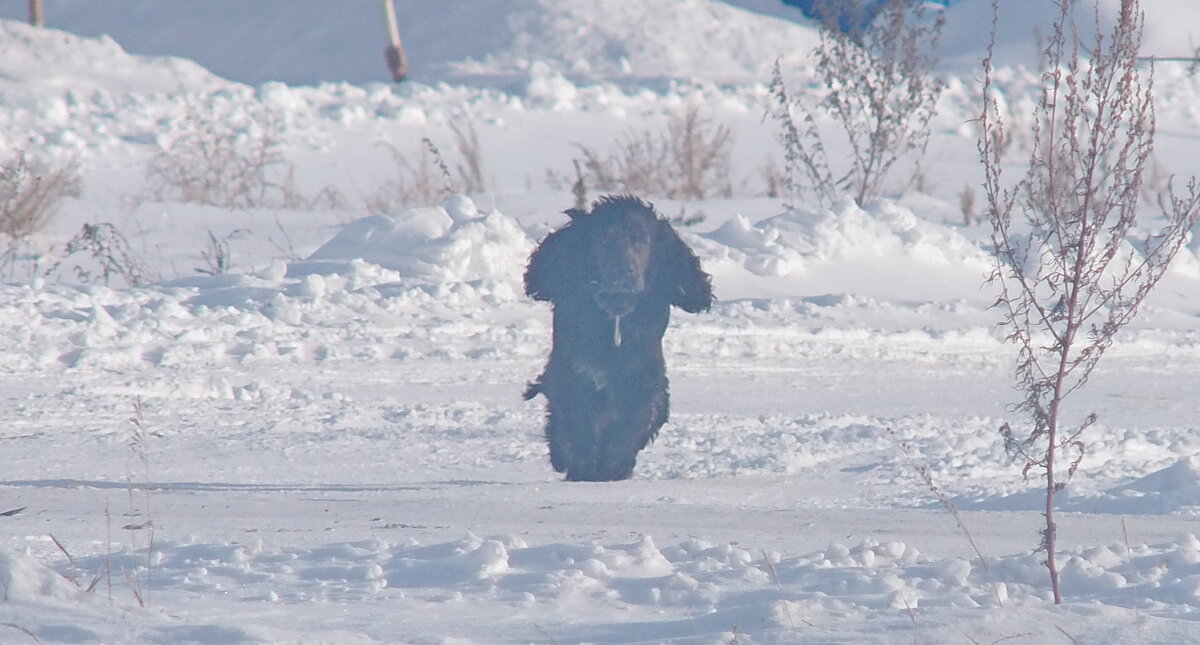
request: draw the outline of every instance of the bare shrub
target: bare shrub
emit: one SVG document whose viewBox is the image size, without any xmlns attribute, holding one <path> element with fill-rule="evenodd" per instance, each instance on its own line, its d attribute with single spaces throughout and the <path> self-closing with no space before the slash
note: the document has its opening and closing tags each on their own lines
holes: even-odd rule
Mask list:
<svg viewBox="0 0 1200 645">
<path fill-rule="evenodd" d="M 197 273 L 214 276 L 229 273 L 233 267 L 233 256 L 230 243 L 233 238 L 252 233 L 247 229 L 235 229 L 222 237 L 218 237 L 211 230 L 207 232 L 208 240 L 206 247 L 200 252 L 200 256 L 205 265 L 204 267 L 195 269 Z"/>
<path fill-rule="evenodd" d="M 726 126 L 701 117 L 699 107 L 693 103 L 681 114 L 672 115 L 667 124 L 667 136 L 663 142 L 668 151 L 669 191 L 667 197 L 687 199 L 700 199 L 713 194 L 729 196 L 732 191 L 730 179 L 731 161 L 732 131 Z"/>
<path fill-rule="evenodd" d="M 838 183 L 832 173 L 822 139 L 813 114 L 800 103 L 789 95 L 778 59 L 773 66 L 771 83 L 769 87 L 770 99 L 765 116 L 769 116 L 776 121 L 779 128 L 775 138 L 784 148 L 784 166 L 781 178 L 782 191 L 786 199 L 785 208 L 793 209 L 801 193 L 808 191 L 822 204 L 829 205 L 835 201 L 840 193 Z"/>
<path fill-rule="evenodd" d="M 30 237 L 41 230 L 56 213 L 65 198 L 79 196 L 80 178 L 78 166 L 74 161 L 56 165 L 32 161 L 26 151 L 21 150 L 4 159 L 0 159 L 0 236 L 4 242 L 4 248 L 0 255 L 0 267 L 12 271 L 20 258 L 28 247 Z"/>
<path fill-rule="evenodd" d="M 369 211 L 377 213 L 391 212 L 401 207 L 438 203 L 453 190 L 448 179 L 448 170 L 444 162 L 439 160 L 437 150 L 427 138 L 423 140 L 414 157 L 406 155 L 390 143 L 382 142 L 378 144 L 387 148 L 395 165 L 395 173 L 373 192 L 364 197 L 364 207 Z"/>
<path fill-rule="evenodd" d="M 296 184 L 294 163 L 286 162 L 281 167 L 287 168 L 283 173 L 283 178 L 274 191 L 275 196 L 262 206 L 307 211 L 350 211 L 354 209 L 350 201 L 339 187 L 328 183 L 314 194 L 308 195 L 301 193 Z"/>
<path fill-rule="evenodd" d="M 783 194 L 784 176 L 782 171 L 774 161 L 768 158 L 758 168 L 765 195 L 770 198 L 780 198 Z"/>
<path fill-rule="evenodd" d="M 654 132 L 646 130 L 639 132 L 631 131 L 624 134 L 617 142 L 615 151 L 607 156 L 592 148 L 577 144 L 577 148 L 582 156 L 581 163 L 590 184 L 603 191 L 611 191 L 635 194 L 667 194 L 669 189 L 665 188 L 666 181 L 667 147 L 659 144 Z"/>
<path fill-rule="evenodd" d="M 976 197 L 975 188 L 968 183 L 958 195 L 960 208 L 965 226 L 970 226 L 980 219 L 975 207 Z"/>
<path fill-rule="evenodd" d="M 1007 139 L 992 86 L 995 30 L 984 63 L 982 130 L 978 145 L 985 176 L 984 189 L 997 262 L 990 279 L 1002 290 L 997 302 L 1008 337 L 1018 348 L 1016 377 L 1025 399 L 1014 408 L 1028 418 L 1029 428 L 1022 433 L 1005 423 L 1000 429 L 1008 451 L 1027 476 L 1035 472 L 1045 477 L 1045 525 L 1040 533 L 1055 602 L 1061 603 L 1056 551 L 1055 494 L 1064 489 L 1079 466 L 1086 450 L 1084 433 L 1098 419 L 1094 411 L 1068 422 L 1064 403 L 1083 386 L 1118 331 L 1130 322 L 1177 252 L 1200 213 L 1200 194 L 1194 177 L 1181 198 L 1170 191 L 1161 199 L 1163 227 L 1142 242 L 1140 255 L 1128 241 L 1133 233 L 1155 131 L 1151 70 L 1145 74 L 1137 68 L 1143 21 L 1139 0 L 1122 0 L 1119 18 L 1111 34 L 1097 36 L 1089 61 L 1081 59 L 1077 31 L 1070 21 L 1070 0 L 1057 0 L 1060 11 L 1047 42 L 1040 96 L 1032 122 L 1032 144 L 1025 173 L 1011 186 L 1003 185 L 999 142 Z M 998 20 L 999 1 L 993 0 L 994 20 Z"/>
<path fill-rule="evenodd" d="M 936 61 L 928 52 L 937 48 L 945 17 L 927 20 L 925 3 L 908 0 L 886 0 L 870 20 L 865 0 L 816 0 L 814 10 L 821 19 L 819 44 L 813 51 L 815 70 L 827 93 L 815 107 L 838 123 L 850 150 L 849 168 L 834 174 L 810 108 L 789 97 L 777 62 L 770 87 L 771 103 L 766 112 L 782 127 L 778 138 L 785 148 L 785 190 L 793 200 L 802 183 L 825 205 L 843 193 L 850 194 L 859 204 L 880 195 L 891 168 L 901 156 L 912 153 L 923 156 L 930 134 L 930 123 L 944 83 L 930 75 Z"/>
<path fill-rule="evenodd" d="M 332 185 L 327 185 L 311 197 L 302 197 L 298 203 L 291 207 L 303 210 L 324 210 L 343 211 L 352 210 L 351 202 L 340 188 Z"/>
<path fill-rule="evenodd" d="M 390 212 L 403 207 L 438 203 L 448 195 L 456 193 L 470 194 L 483 192 L 486 188 L 481 146 L 473 123 L 468 122 L 465 126 L 451 122 L 451 129 L 454 135 L 456 151 L 460 160 L 453 173 L 441 150 L 429 137 L 423 137 L 415 153 L 406 154 L 391 143 L 381 141 L 379 145 L 387 148 L 394 163 L 396 173 L 363 199 L 365 208 L 373 212 Z"/>
<path fill-rule="evenodd" d="M 139 286 L 151 280 L 150 272 L 132 251 L 128 241 L 113 224 L 109 223 L 84 224 L 80 232 L 64 245 L 61 257 L 48 268 L 44 275 L 52 276 L 71 260 L 74 278 L 84 283 L 102 282 L 108 286 L 113 278 L 120 278 L 130 286 Z"/>
<path fill-rule="evenodd" d="M 23 149 L 0 163 L 0 234 L 12 240 L 23 239 L 40 230 L 56 212 L 64 198 L 78 196 L 80 187 L 79 169 L 75 162 L 53 165 L 31 161 Z"/>
<path fill-rule="evenodd" d="M 732 192 L 732 131 L 728 126 L 703 116 L 698 105 L 693 104 L 682 112 L 668 116 L 665 130 L 631 130 L 617 140 L 614 151 L 605 154 L 587 146 L 576 145 L 583 158 L 575 160 L 581 182 L 598 190 L 643 195 L 659 195 L 675 199 L 701 199 L 712 196 L 730 196 Z M 576 184 L 549 171 L 548 176 L 551 184 L 572 185 Z"/>
<path fill-rule="evenodd" d="M 461 160 L 457 167 L 459 181 L 458 192 L 467 193 L 478 193 L 485 190 L 485 186 L 481 147 L 476 129 L 473 122 L 469 121 L 463 126 L 451 121 L 450 126 L 455 138 L 455 144 Z"/>
<path fill-rule="evenodd" d="M 295 202 L 294 188 L 289 180 L 291 166 L 283 156 L 282 121 L 279 115 L 265 108 L 255 111 L 220 114 L 189 101 L 175 135 L 149 162 L 146 170 L 148 195 L 155 200 L 179 200 L 184 202 L 234 208 L 249 208 L 284 205 Z"/>
<path fill-rule="evenodd" d="M 268 242 L 279 252 L 279 256 L 289 262 L 296 262 L 304 258 L 297 250 L 292 240 L 290 235 L 278 218 L 276 218 L 275 223 L 276 228 L 282 240 L 276 240 L 273 236 L 267 238 Z"/>
<path fill-rule="evenodd" d="M 918 165 L 910 179 L 907 190 L 913 190 L 919 193 L 926 194 L 932 194 L 936 189 L 936 185 L 930 176 L 922 166 Z"/>
<path fill-rule="evenodd" d="M 826 112 L 836 117 L 847 135 L 852 153 L 852 167 L 845 179 L 858 202 L 879 195 L 889 170 L 901 154 L 912 152 L 923 154 L 930 135 L 929 124 L 944 84 L 930 75 L 936 60 L 927 52 L 937 47 L 945 19 L 940 15 L 931 24 L 926 21 L 924 3 L 907 0 L 888 0 L 874 19 L 860 28 L 838 29 L 835 23 L 838 7 L 862 5 L 863 0 L 818 0 L 814 8 L 824 16 L 819 45 L 814 52 L 817 71 L 829 92 L 819 106 Z"/>
</svg>

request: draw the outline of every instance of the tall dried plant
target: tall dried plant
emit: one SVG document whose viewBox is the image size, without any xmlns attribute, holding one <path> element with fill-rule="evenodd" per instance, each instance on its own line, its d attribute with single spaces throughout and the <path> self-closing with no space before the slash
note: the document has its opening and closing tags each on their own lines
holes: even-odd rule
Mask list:
<svg viewBox="0 0 1200 645">
<path fill-rule="evenodd" d="M 133 406 L 133 414 L 128 420 L 131 425 L 131 430 L 127 443 L 133 455 L 141 465 L 143 479 L 141 485 L 143 502 L 141 509 L 137 509 L 134 499 L 134 477 L 131 471 L 127 476 L 127 491 L 129 498 L 129 510 L 127 515 L 131 520 L 121 528 L 129 532 L 131 550 L 135 559 L 139 548 L 138 533 L 145 531 L 147 535 L 145 568 L 141 569 L 135 564 L 133 573 L 125 572 L 133 593 L 140 606 L 146 607 L 151 602 L 152 577 L 154 558 L 155 532 L 154 516 L 151 510 L 151 492 L 149 438 L 153 433 L 147 427 L 144 416 L 144 408 L 140 397 L 136 397 Z"/>
<path fill-rule="evenodd" d="M 44 272 L 45 277 L 63 277 L 59 272 L 64 265 L 71 263 L 74 279 L 84 284 L 96 284 L 102 282 L 107 286 L 115 278 L 120 278 L 129 286 L 138 287 L 157 278 L 133 251 L 128 241 L 115 225 L 105 222 L 95 224 L 85 223 L 77 234 L 64 244 L 59 256 Z"/>
<path fill-rule="evenodd" d="M 931 21 L 927 20 L 925 3 L 911 0 L 887 0 L 871 20 L 866 20 L 862 0 L 816 0 L 814 8 L 823 18 L 819 44 L 814 51 L 816 71 L 829 91 L 819 106 L 839 122 L 847 135 L 851 153 L 851 168 L 841 180 L 859 203 L 879 195 L 889 171 L 901 155 L 912 153 L 923 155 L 930 135 L 930 123 L 944 84 L 930 74 L 937 60 L 929 53 L 938 46 L 945 19 L 941 14 Z M 848 28 L 840 28 L 836 21 L 848 11 L 853 19 Z"/>
<path fill-rule="evenodd" d="M 894 164 L 908 154 L 923 155 L 930 135 L 930 123 L 944 84 L 931 73 L 937 60 L 929 53 L 937 47 L 945 20 L 940 14 L 931 20 L 927 17 L 925 3 L 912 0 L 889 0 L 869 12 L 866 0 L 817 0 L 812 7 L 820 18 L 818 46 L 812 51 L 815 70 L 826 94 L 814 107 L 839 125 L 849 149 L 848 169 L 833 171 L 812 107 L 789 96 L 778 62 L 774 67 L 767 114 L 781 126 L 777 137 L 785 151 L 784 189 L 791 201 L 804 189 L 826 206 L 845 193 L 861 203 L 879 196 Z"/>
<path fill-rule="evenodd" d="M 482 156 L 482 148 L 473 121 L 462 124 L 455 122 L 450 123 L 459 160 L 453 173 L 442 151 L 430 137 L 422 137 L 415 152 L 406 153 L 392 143 L 384 141 L 377 144 L 388 149 L 394 163 L 395 173 L 369 194 L 364 196 L 363 201 L 367 210 L 378 213 L 387 213 L 406 207 L 434 204 L 453 193 L 474 194 L 486 191 L 485 173 Z"/>
<path fill-rule="evenodd" d="M 732 132 L 729 127 L 702 116 L 698 105 L 691 104 L 682 113 L 674 115 L 667 123 L 667 135 L 663 142 L 668 151 L 668 183 L 672 190 L 668 196 L 685 199 L 702 199 L 706 196 L 720 194 L 728 196 L 731 191 L 730 178 L 730 154 L 732 142 Z"/>
<path fill-rule="evenodd" d="M 149 162 L 146 171 L 148 196 L 154 200 L 177 199 L 185 202 L 235 208 L 250 208 L 288 204 L 295 201 L 294 188 L 288 184 L 291 166 L 284 157 L 283 122 L 279 115 L 267 109 L 235 114 L 220 114 L 209 104 L 189 99 L 175 132 Z"/>
<path fill-rule="evenodd" d="M 473 121 L 468 120 L 464 125 L 451 121 L 450 126 L 453 133 L 457 150 L 462 161 L 457 166 L 457 170 L 460 181 L 460 192 L 471 194 L 484 192 L 486 188 L 482 158 L 482 150 L 477 131 Z"/>
<path fill-rule="evenodd" d="M 978 145 L 985 176 L 986 213 L 990 221 L 997 263 L 990 279 L 1002 292 L 997 302 L 1008 337 L 1018 348 L 1016 378 L 1025 399 L 1014 408 L 1028 418 L 1029 428 L 1023 433 L 1006 424 L 1000 429 L 1007 449 L 1027 477 L 1036 472 L 1045 478 L 1045 523 L 1041 533 L 1055 603 L 1062 601 L 1056 554 L 1055 494 L 1063 490 L 1079 466 L 1086 450 L 1085 432 L 1097 419 L 1095 412 L 1068 414 L 1064 403 L 1084 386 L 1118 331 L 1131 321 L 1184 242 L 1200 211 L 1197 181 L 1192 178 L 1183 197 L 1170 192 L 1161 198 L 1163 226 L 1142 242 L 1140 253 L 1129 243 L 1136 227 L 1139 196 L 1153 148 L 1155 121 L 1152 91 L 1153 68 L 1143 73 L 1137 66 L 1144 18 L 1138 0 L 1124 0 L 1112 34 L 1102 35 L 1096 8 L 1096 36 L 1089 61 L 1081 58 L 1078 31 L 1070 20 L 1070 0 L 1056 0 L 1059 12 L 1045 49 L 1040 97 L 1030 124 L 1033 143 L 1024 174 L 1012 185 L 1003 184 L 999 142 L 1008 138 L 992 83 L 995 28 L 983 66 L 983 107 Z M 993 0 L 994 21 L 998 20 L 999 1 Z"/>
<path fill-rule="evenodd" d="M 575 160 L 578 181 L 572 181 L 550 172 L 548 176 L 553 184 L 573 186 L 580 182 L 603 191 L 614 191 L 645 195 L 658 195 L 674 199 L 702 199 L 713 196 L 728 196 L 732 195 L 731 160 L 733 133 L 728 126 L 703 115 L 698 104 L 691 104 L 684 111 L 668 115 L 665 130 L 630 130 L 617 140 L 615 150 L 607 154 L 583 145 L 576 146 L 583 158 Z"/>
<path fill-rule="evenodd" d="M 42 229 L 57 212 L 65 198 L 78 196 L 81 183 L 78 164 L 74 161 L 58 164 L 49 164 L 32 159 L 26 150 L 18 150 L 0 160 L 0 239 L 4 246 L 0 253 L 0 270 L 7 270 L 11 275 L 21 257 L 38 257 L 28 252 L 31 237 Z"/>
<path fill-rule="evenodd" d="M 73 161 L 57 165 L 52 165 L 31 160 L 26 151 L 20 150 L 9 157 L 0 161 L 0 235 L 16 240 L 24 239 L 41 229 L 56 212 L 63 199 L 79 195 L 80 179 L 78 164 Z"/>
<path fill-rule="evenodd" d="M 830 205 L 841 195 L 837 181 L 833 176 L 820 132 L 813 114 L 798 100 L 789 95 L 778 59 L 773 67 L 769 92 L 770 98 L 764 117 L 771 117 L 779 127 L 775 138 L 784 149 L 784 167 L 779 181 L 785 200 L 784 208 L 793 209 L 802 193 L 812 194 L 821 204 Z"/>
</svg>

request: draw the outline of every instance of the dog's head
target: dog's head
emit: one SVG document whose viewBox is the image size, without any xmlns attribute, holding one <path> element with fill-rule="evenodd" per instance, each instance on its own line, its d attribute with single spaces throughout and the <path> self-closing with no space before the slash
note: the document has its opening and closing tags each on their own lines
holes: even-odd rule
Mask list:
<svg viewBox="0 0 1200 645">
<path fill-rule="evenodd" d="M 699 261 L 666 221 L 660 218 L 651 205 L 631 196 L 603 197 L 588 211 L 568 210 L 573 221 L 546 238 L 534 252 L 525 276 L 526 292 L 535 298 L 555 302 L 585 297 L 609 317 L 620 318 L 632 312 L 640 303 L 648 299 L 678 305 L 689 311 L 707 310 L 712 300 L 710 277 L 700 269 Z"/>
<path fill-rule="evenodd" d="M 602 202 L 579 225 L 587 230 L 585 249 L 586 258 L 581 258 L 587 265 L 592 278 L 589 283 L 591 296 L 597 305 L 610 316 L 617 317 L 629 314 L 646 291 L 649 281 L 659 225 L 654 211 L 639 201 L 630 199 Z"/>
</svg>

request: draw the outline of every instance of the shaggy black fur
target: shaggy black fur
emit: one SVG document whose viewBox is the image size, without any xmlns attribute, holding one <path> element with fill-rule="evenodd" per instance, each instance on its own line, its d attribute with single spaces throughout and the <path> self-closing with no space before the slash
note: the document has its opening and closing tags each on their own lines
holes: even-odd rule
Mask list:
<svg viewBox="0 0 1200 645">
<path fill-rule="evenodd" d="M 668 384 L 661 342 L 668 323 L 671 304 L 693 313 L 710 308 L 713 298 L 710 276 L 702 270 L 698 258 L 651 205 L 631 196 L 606 197 L 596 202 L 590 211 L 570 210 L 571 222 L 546 237 L 532 254 L 524 278 L 527 295 L 553 304 L 553 347 L 543 375 L 526 390 L 526 400 L 543 393 L 548 400 L 546 432 L 552 466 L 569 480 L 602 481 L 627 479 L 632 473 L 637 453 L 651 441 L 668 418 Z"/>
</svg>

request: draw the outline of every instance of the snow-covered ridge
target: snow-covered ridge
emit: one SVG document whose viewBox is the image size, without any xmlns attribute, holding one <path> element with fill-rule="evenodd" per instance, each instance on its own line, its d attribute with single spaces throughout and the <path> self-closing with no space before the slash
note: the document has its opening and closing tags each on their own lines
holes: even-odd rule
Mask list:
<svg viewBox="0 0 1200 645">
<path fill-rule="evenodd" d="M 473 0 L 472 4 L 395 0 L 402 34 L 415 81 L 432 84 L 466 74 L 500 83 L 538 62 L 581 81 L 630 77 L 731 81 L 763 80 L 763 73 L 777 56 L 790 65 L 802 63 L 817 39 L 804 14 L 775 0 L 685 0 L 666 7 L 618 0 Z M 109 0 L 102 5 L 61 0 L 46 0 L 48 25 L 90 37 L 107 34 L 135 53 L 188 57 L 222 76 L 255 85 L 270 81 L 303 84 L 337 81 L 360 83 L 387 80 L 381 54 L 384 34 L 376 7 L 364 2 L 345 9 L 321 0 L 260 0 L 253 9 L 234 2 L 188 3 Z M 965 76 L 976 70 L 991 24 L 991 2 L 967 1 L 951 3 L 941 52 L 947 68 Z M 1058 9 L 1048 4 L 1001 10 L 997 48 L 1002 64 L 1037 68 L 1036 28 L 1044 30 Z M 1141 0 L 1147 16 L 1146 56 L 1189 56 L 1189 31 L 1199 18 L 1197 8 L 1171 0 Z M 1085 30 L 1091 26 L 1093 6 L 1087 3 L 1074 8 L 1075 21 Z M 1101 27 L 1108 28 L 1120 0 L 1100 1 Z M 25 5 L 0 5 L 0 19 L 24 20 Z"/>
<path fill-rule="evenodd" d="M 29 96 L 52 96 L 65 94 L 77 96 L 79 100 L 98 91 L 105 93 L 138 93 L 171 92 L 186 87 L 198 90 L 214 88 L 229 83 L 220 79 L 193 61 L 181 58 L 135 56 L 128 53 L 116 42 L 109 37 L 85 38 L 65 32 L 37 28 L 11 20 L 0 20 L 0 40 L 6 52 L 0 60 L 0 79 L 3 83 L 5 104 L 11 107 L 14 100 Z"/>
<path fill-rule="evenodd" d="M 762 77 L 776 58 L 798 63 L 815 41 L 814 32 L 806 26 L 723 2 L 683 0 L 664 5 L 608 0 L 474 0 L 470 3 L 402 0 L 396 4 L 412 79 L 427 84 L 464 78 L 507 85 L 536 62 L 590 83 L 604 79 L 667 79 L 742 82 Z M 86 35 L 110 34 L 132 51 L 193 57 L 217 73 L 255 85 L 270 81 L 304 84 L 333 81 L 360 83 L 387 80 L 381 53 L 384 42 L 378 7 L 363 2 L 343 9 L 318 0 L 268 0 L 252 10 L 233 3 L 178 4 L 116 0 L 101 6 L 48 0 L 48 25 Z M 22 19 L 24 7 L 0 7 L 0 18 Z"/>
<path fill-rule="evenodd" d="M 770 66 L 777 58 L 792 66 L 803 60 L 816 41 L 814 30 L 784 20 L 752 13 L 723 3 L 704 0 L 683 0 L 662 5 L 611 0 L 524 0 L 505 7 L 494 7 L 490 15 L 497 18 L 510 42 L 498 50 L 489 51 L 485 56 L 447 64 L 455 73 L 481 77 L 513 75 L 529 67 L 534 61 L 541 61 L 576 79 L 594 80 L 619 78 L 626 82 L 632 79 L 705 80 L 728 83 L 760 80 L 769 77 Z"/>
</svg>

